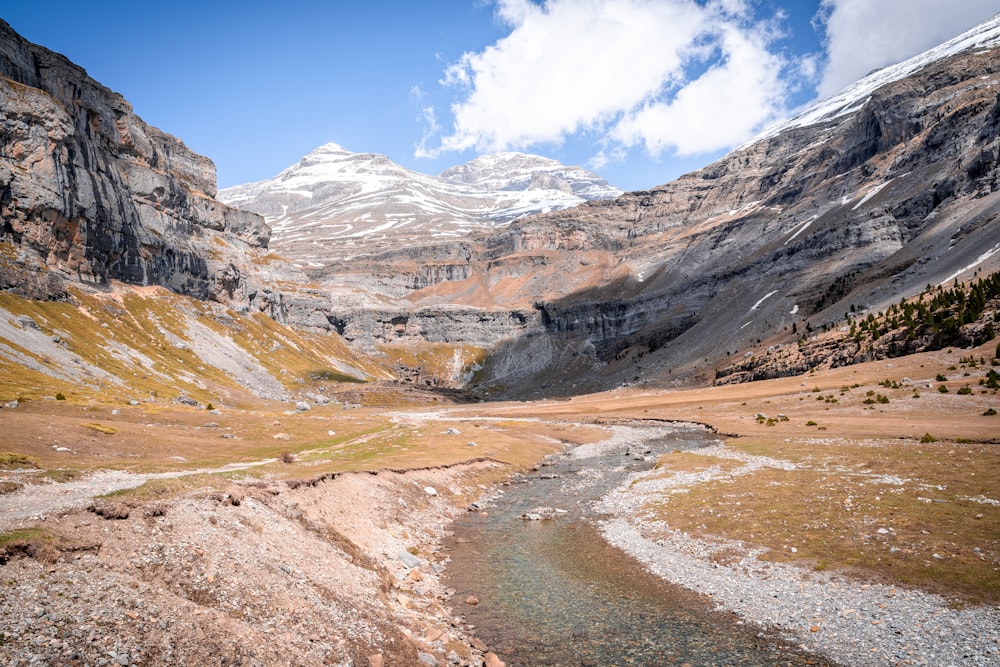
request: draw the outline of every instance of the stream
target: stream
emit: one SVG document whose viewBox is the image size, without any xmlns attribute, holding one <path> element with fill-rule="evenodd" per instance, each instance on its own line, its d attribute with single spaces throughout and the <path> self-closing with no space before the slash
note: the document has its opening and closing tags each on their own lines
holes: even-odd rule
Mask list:
<svg viewBox="0 0 1000 667">
<path fill-rule="evenodd" d="M 587 445 L 551 458 L 536 472 L 518 479 L 479 512 L 468 512 L 453 524 L 454 536 L 445 544 L 451 558 L 444 580 L 455 592 L 452 605 L 509 667 L 646 665 L 820 665 L 831 664 L 740 622 L 736 615 L 715 611 L 706 599 L 651 575 L 635 560 L 605 542 L 595 524 L 594 503 L 625 480 L 630 473 L 654 467 L 658 455 L 675 449 L 691 449 L 717 442 L 717 438 L 699 426 L 659 425 L 619 428 L 606 446 Z M 552 519 L 526 520 L 521 516 L 539 510 Z M 478 605 L 463 604 L 470 595 L 479 599 Z"/>
</svg>

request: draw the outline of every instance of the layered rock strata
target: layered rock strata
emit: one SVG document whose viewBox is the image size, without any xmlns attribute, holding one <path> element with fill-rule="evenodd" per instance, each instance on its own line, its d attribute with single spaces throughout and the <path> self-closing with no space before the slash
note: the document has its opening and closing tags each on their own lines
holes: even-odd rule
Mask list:
<svg viewBox="0 0 1000 667">
<path fill-rule="evenodd" d="M 263 262 L 270 232 L 260 216 L 231 208 L 214 199 L 216 184 L 214 163 L 188 149 L 181 141 L 141 121 L 124 98 L 101 85 L 64 57 L 28 42 L 0 20 L 0 241 L 5 242 L 4 261 L 0 263 L 0 287 L 35 298 L 57 298 L 64 295 L 68 281 L 100 286 L 113 279 L 137 285 L 159 285 L 200 298 L 211 298 L 240 307 L 269 307 L 253 263 Z"/>
</svg>

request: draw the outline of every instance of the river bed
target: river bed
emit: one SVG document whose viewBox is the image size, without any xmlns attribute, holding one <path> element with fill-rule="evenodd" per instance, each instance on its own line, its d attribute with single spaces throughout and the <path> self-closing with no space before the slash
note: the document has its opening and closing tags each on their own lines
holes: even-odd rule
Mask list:
<svg viewBox="0 0 1000 667">
<path fill-rule="evenodd" d="M 455 590 L 454 607 L 509 667 L 603 665 L 832 665 L 740 621 L 736 615 L 715 611 L 710 601 L 648 573 L 638 562 L 605 542 L 596 527 L 595 503 L 633 472 L 653 467 L 658 455 L 675 449 L 691 449 L 715 443 L 718 439 L 704 428 L 688 425 L 631 425 L 616 429 L 616 437 L 599 446 L 588 445 L 552 458 L 536 472 L 517 480 L 478 512 L 469 512 L 454 523 L 454 537 L 445 545 L 452 557 L 444 581 Z M 538 520 L 523 519 L 527 514 L 552 517 Z M 479 604 L 464 604 L 471 595 Z"/>
</svg>

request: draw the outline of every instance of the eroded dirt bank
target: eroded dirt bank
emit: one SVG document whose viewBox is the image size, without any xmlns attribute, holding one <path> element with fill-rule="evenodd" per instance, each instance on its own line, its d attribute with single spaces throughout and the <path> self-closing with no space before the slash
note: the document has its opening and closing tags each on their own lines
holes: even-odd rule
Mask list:
<svg viewBox="0 0 1000 667">
<path fill-rule="evenodd" d="M 500 464 L 480 462 L 424 471 L 343 474 L 313 483 L 234 484 L 227 492 L 198 493 L 163 502 L 103 504 L 112 520 L 85 509 L 48 517 L 4 549 L 0 593 L 0 655 L 4 664 L 87 665 L 191 664 L 210 665 L 483 665 L 489 651 L 455 622 L 436 574 L 443 568 L 437 545 L 451 517 L 481 492 L 477 476 Z"/>
</svg>

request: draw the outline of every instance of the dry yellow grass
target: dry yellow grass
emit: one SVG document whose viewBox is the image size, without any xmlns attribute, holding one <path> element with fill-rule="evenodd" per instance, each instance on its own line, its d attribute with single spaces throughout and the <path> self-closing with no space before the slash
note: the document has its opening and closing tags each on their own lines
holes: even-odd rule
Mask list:
<svg viewBox="0 0 1000 667">
<path fill-rule="evenodd" d="M 69 346 L 90 362 L 133 379 L 133 387 L 110 386 L 87 391 L 5 362 L 0 365 L 6 399 L 26 398 L 16 409 L 2 409 L 1 450 L 39 466 L 36 475 L 65 480 L 91 469 L 113 468 L 144 472 L 214 468 L 233 463 L 274 462 L 233 473 L 156 484 L 135 493 L 156 496 L 230 483 L 232 475 L 279 479 L 304 479 L 344 471 L 424 468 L 490 458 L 510 465 L 483 473 L 485 482 L 527 467 L 566 444 L 600 440 L 606 432 L 587 423 L 618 419 L 683 420 L 708 424 L 727 436 L 730 449 L 796 463 L 795 471 L 766 470 L 707 483 L 656 504 L 658 514 L 672 525 L 701 534 L 733 538 L 770 550 L 771 558 L 799 560 L 812 567 L 847 568 L 866 576 L 950 593 L 968 601 L 1000 600 L 1000 481 L 993 472 L 999 469 L 1000 417 L 986 414 L 1000 409 L 1000 396 L 978 383 L 990 369 L 996 340 L 976 350 L 947 350 L 751 384 L 680 390 L 617 391 L 556 401 L 455 405 L 445 396 L 385 385 L 341 383 L 322 358 L 339 358 L 361 365 L 336 339 L 292 332 L 264 318 L 246 318 L 230 334 L 246 348 L 258 349 L 261 364 L 295 388 L 326 392 L 361 408 L 331 404 L 289 414 L 288 404 L 258 400 L 216 370 L 205 367 L 188 393 L 203 403 L 214 400 L 221 414 L 160 400 L 129 406 L 129 397 L 178 391 L 160 375 L 199 365 L 188 350 L 149 341 L 158 328 L 181 331 L 175 309 L 195 307 L 187 302 L 152 309 L 140 296 L 85 301 L 81 311 L 67 304 L 28 303 L 0 294 L 0 306 L 32 316 L 45 333 L 68 333 Z M 159 374 L 142 374 L 104 349 L 110 327 L 127 318 L 135 334 L 116 332 L 149 357 Z M 664 456 L 656 476 L 716 468 L 725 473 L 736 469 L 733 461 L 682 453 Z M 454 360 L 452 348 L 435 348 L 399 361 L 443 372 Z M 448 420 L 406 415 L 406 410 L 432 408 Z M 225 326 L 209 316 L 193 314 L 204 326 L 222 333 Z M 62 391 L 68 400 L 42 400 Z M 471 349 L 461 364 L 479 359 Z"/>
<path fill-rule="evenodd" d="M 664 495 L 651 509 L 672 527 L 709 538 L 715 536 L 742 541 L 746 546 L 767 549 L 766 558 L 797 561 L 808 567 L 843 570 L 863 579 L 881 580 L 937 592 L 961 601 L 995 604 L 1000 598 L 1000 477 L 1000 417 L 983 415 L 991 408 L 1000 411 L 1000 394 L 978 384 L 991 365 L 962 363 L 962 358 L 991 359 L 996 341 L 975 350 L 942 351 L 758 383 L 677 391 L 620 392 L 531 405 L 532 414 L 585 419 L 599 416 L 690 420 L 709 424 L 725 435 L 728 449 L 795 463 L 793 471 L 765 468 L 748 475 L 730 475 L 739 465 L 736 461 L 678 452 L 662 457 L 654 477 L 719 468 L 713 481 L 689 487 L 689 493 Z M 516 415 L 525 409 L 510 405 L 503 410 Z M 947 394 L 936 390 L 942 384 L 951 388 Z M 967 385 L 972 393 L 957 393 Z"/>
</svg>

